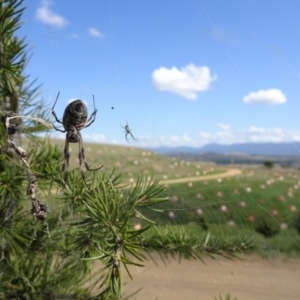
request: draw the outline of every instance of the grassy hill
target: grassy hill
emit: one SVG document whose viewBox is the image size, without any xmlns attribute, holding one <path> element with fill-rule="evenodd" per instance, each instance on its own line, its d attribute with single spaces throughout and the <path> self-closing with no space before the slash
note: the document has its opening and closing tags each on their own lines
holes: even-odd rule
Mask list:
<svg viewBox="0 0 300 300">
<path fill-rule="evenodd" d="M 261 165 L 250 166 L 238 165 L 224 167 L 214 163 L 182 160 L 174 157 L 163 156 L 141 148 L 85 143 L 85 149 L 86 159 L 91 167 L 104 166 L 99 172 L 110 172 L 114 168 L 117 174 L 122 173 L 122 183 L 130 183 L 135 181 L 139 175 L 149 175 L 156 179 L 161 180 L 165 187 L 164 196 L 168 196 L 171 200 L 152 208 L 160 210 L 143 211 L 147 216 L 159 225 L 186 226 L 187 230 L 202 236 L 209 233 L 213 237 L 224 237 L 231 236 L 241 240 L 243 235 L 253 239 L 258 247 L 258 252 L 278 253 L 279 252 L 300 254 L 300 173 L 297 169 L 277 167 L 268 169 Z M 70 164 L 71 168 L 78 168 L 78 144 L 71 144 L 72 149 Z M 229 178 L 221 178 L 221 174 L 232 167 L 241 169 L 240 175 Z M 61 152 L 60 164 L 63 160 L 64 140 L 51 140 L 51 144 L 59 145 Z M 27 152 L 38 145 L 25 140 L 22 145 Z M 171 184 L 168 180 L 176 179 L 185 178 L 187 182 Z M 207 179 L 207 175 L 220 174 L 213 179 Z M 88 172 L 87 176 L 92 176 L 92 172 Z"/>
<path fill-rule="evenodd" d="M 172 157 L 164 156 L 141 148 L 110 145 L 90 143 L 84 143 L 85 154 L 88 164 L 93 168 L 103 165 L 101 172 L 105 172 L 110 173 L 112 169 L 115 169 L 116 173 L 121 173 L 125 182 L 133 182 L 140 174 L 153 176 L 153 179 L 163 180 L 196 176 L 201 176 L 209 174 L 223 173 L 224 169 L 211 162 L 192 162 Z M 70 165 L 70 169 L 78 168 L 78 144 L 70 144 L 71 152 Z M 63 156 L 64 140 L 55 139 L 51 139 L 51 144 L 57 145 L 61 147 L 61 164 L 63 161 Z M 36 147 L 36 143 L 32 144 L 29 140 L 23 140 L 23 147 L 28 153 L 32 147 Z M 44 142 L 41 138 L 39 142 Z"/>
</svg>

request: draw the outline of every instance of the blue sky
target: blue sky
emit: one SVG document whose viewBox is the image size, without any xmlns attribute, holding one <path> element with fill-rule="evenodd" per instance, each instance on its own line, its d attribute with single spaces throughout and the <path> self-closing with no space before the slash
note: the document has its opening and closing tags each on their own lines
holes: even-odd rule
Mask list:
<svg viewBox="0 0 300 300">
<path fill-rule="evenodd" d="M 87 103 L 90 115 L 93 109 L 92 97 L 95 96 L 98 111 L 95 123 L 82 131 L 84 141 L 146 147 L 168 146 L 172 147 L 184 145 L 197 147 L 213 142 L 225 144 L 249 142 L 261 142 L 300 141 L 300 35 L 299 0 L 284 1 L 280 0 L 265 1 L 249 0 L 238 1 L 202 0 L 174 1 L 148 0 L 123 1 L 107 0 L 73 0 L 47 1 L 25 0 L 24 4 L 27 8 L 23 16 L 24 24 L 18 33 L 20 37 L 26 36 L 32 55 L 25 72 L 33 79 L 38 78 L 38 83 L 42 84 L 41 95 L 51 109 L 58 92 L 61 94 L 55 109 L 58 116 L 62 117 L 64 109 L 70 100 L 81 99 Z M 120 124 L 124 126 L 127 121 L 138 142 L 132 141 L 128 144 Z"/>
</svg>

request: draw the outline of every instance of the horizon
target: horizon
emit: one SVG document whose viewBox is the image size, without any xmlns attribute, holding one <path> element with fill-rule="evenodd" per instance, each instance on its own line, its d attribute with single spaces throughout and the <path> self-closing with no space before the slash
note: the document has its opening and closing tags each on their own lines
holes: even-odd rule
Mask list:
<svg viewBox="0 0 300 300">
<path fill-rule="evenodd" d="M 122 126 L 128 125 L 139 142 L 130 141 L 130 145 L 138 147 L 177 147 L 183 145 L 190 147 L 200 147 L 210 143 L 285 142 L 300 142 L 300 125 L 296 122 L 300 105 L 298 100 L 300 72 L 299 43 L 296 43 L 300 24 L 297 1 L 284 2 L 276 0 L 271 3 L 246 0 L 240 3 L 233 1 L 191 1 L 187 3 L 176 0 L 171 5 L 157 0 L 134 2 L 91 1 L 87 2 L 73 1 L 71 7 L 69 1 L 25 0 L 26 9 L 22 19 L 24 23 L 17 33 L 21 38 L 25 37 L 32 56 L 25 70 L 31 80 L 38 78 L 37 83 L 42 85 L 40 100 L 45 100 L 49 112 L 59 91 L 60 95 L 55 110 L 60 119 L 69 101 L 80 99 L 85 101 L 91 114 L 93 107 L 92 99 L 94 94 L 98 111 L 96 122 L 83 131 L 83 141 L 123 145 L 127 144 Z M 52 136 L 62 137 L 57 131 Z"/>
<path fill-rule="evenodd" d="M 255 145 L 272 144 L 293 145 L 300 144 L 300 142 L 296 141 L 272 142 L 274 141 L 268 142 L 244 142 L 230 143 L 230 144 L 214 142 L 209 143 L 199 146 L 192 146 L 181 144 L 182 145 L 172 146 L 166 146 L 164 145 L 152 147 L 150 146 L 145 147 L 140 145 L 137 143 L 129 143 L 119 144 L 115 143 L 101 142 L 85 140 L 84 143 L 88 143 L 105 145 L 114 146 L 128 147 L 141 148 L 149 148 L 147 149 L 154 148 L 152 149 L 161 148 L 175 148 L 173 149 L 180 148 L 191 148 L 200 149 L 210 145 L 226 146 L 241 145 L 251 144 Z M 61 140 L 61 141 L 65 141 L 65 135 L 63 132 L 62 136 L 53 135 L 51 132 L 48 136 L 52 139 Z M 36 137 L 43 138 L 47 136 L 47 135 L 43 133 L 39 133 Z"/>
</svg>

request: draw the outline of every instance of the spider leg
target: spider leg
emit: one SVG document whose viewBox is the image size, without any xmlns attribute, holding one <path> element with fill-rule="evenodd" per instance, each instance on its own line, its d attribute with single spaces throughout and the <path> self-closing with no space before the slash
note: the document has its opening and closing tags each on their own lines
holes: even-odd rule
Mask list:
<svg viewBox="0 0 300 300">
<path fill-rule="evenodd" d="M 131 132 L 131 130 L 129 133 L 131 136 L 133 140 L 138 141 L 133 135 Z"/>
<path fill-rule="evenodd" d="M 68 174 L 69 161 L 70 155 L 69 142 L 67 138 L 67 136 L 65 141 L 64 156 L 64 161 L 62 167 L 62 171 L 65 172 L 65 176 L 64 177 L 66 183 L 68 176 Z"/>
<path fill-rule="evenodd" d="M 97 108 L 96 110 L 95 105 L 94 94 L 93 96 L 94 110 L 93 112 L 87 121 L 85 126 L 83 128 L 89 127 L 95 120 L 97 112 Z"/>
<path fill-rule="evenodd" d="M 51 110 L 52 115 L 54 116 L 56 121 L 59 123 L 63 124 L 64 123 L 60 120 L 58 118 L 54 110 Z"/>
<path fill-rule="evenodd" d="M 56 121 L 62 124 L 63 124 L 62 121 L 59 120 L 54 110 L 54 108 L 58 99 L 60 92 L 59 92 L 57 96 L 54 104 L 51 110 L 52 115 L 54 116 Z"/>
<path fill-rule="evenodd" d="M 102 164 L 100 167 L 93 169 L 90 168 L 86 160 L 85 161 L 85 156 L 83 144 L 82 137 L 80 133 L 81 132 L 78 132 L 79 140 L 79 156 L 78 154 L 80 168 L 81 172 L 82 178 L 84 182 L 87 187 L 88 188 L 89 188 L 85 179 L 85 170 L 83 167 L 83 163 L 84 163 L 86 170 L 91 171 L 96 171 L 102 168 L 103 166 Z"/>
<path fill-rule="evenodd" d="M 54 128 L 56 130 L 64 133 L 65 131 L 66 133 L 66 130 L 62 130 L 58 128 L 53 124 L 55 123 L 52 123 L 52 125 Z M 61 121 L 60 123 L 62 123 Z"/>
<path fill-rule="evenodd" d="M 58 94 L 56 98 L 55 102 L 51 110 L 52 111 L 53 111 L 57 101 L 60 94 L 60 92 L 58 92 Z"/>
<path fill-rule="evenodd" d="M 62 124 L 64 123 L 60 120 L 58 118 L 54 110 L 54 108 L 58 99 L 60 93 L 58 93 L 57 97 L 53 106 L 51 110 L 51 112 L 55 119 L 58 123 Z M 62 130 L 57 128 L 52 121 L 52 126 L 53 126 L 55 130 L 62 132 L 66 132 L 66 130 Z"/>
</svg>

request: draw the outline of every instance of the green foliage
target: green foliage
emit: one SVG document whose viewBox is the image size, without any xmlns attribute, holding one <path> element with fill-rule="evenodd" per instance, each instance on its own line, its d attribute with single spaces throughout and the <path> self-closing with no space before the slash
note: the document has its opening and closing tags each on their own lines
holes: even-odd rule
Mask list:
<svg viewBox="0 0 300 300">
<path fill-rule="evenodd" d="M 269 171 L 262 168 L 256 170 L 256 175 L 252 177 L 244 177 L 242 182 L 238 179 L 229 177 L 226 181 L 219 183 L 215 180 L 208 182 L 193 182 L 193 187 L 188 187 L 186 183 L 171 185 L 165 190 L 164 195 L 178 200 L 161 204 L 155 207 L 158 209 L 163 210 L 162 214 L 150 215 L 146 214 L 160 224 L 177 224 L 175 225 L 194 223 L 200 223 L 199 218 L 204 218 L 208 229 L 211 225 L 228 226 L 228 221 L 234 221 L 235 226 L 239 229 L 245 228 L 254 230 L 257 224 L 264 220 L 271 222 L 277 227 L 281 223 L 291 224 L 297 214 L 298 200 L 300 193 L 299 189 L 293 189 L 289 197 L 288 193 L 291 188 L 298 184 L 298 180 L 299 172 L 285 170 L 281 173 L 277 173 L 276 177 L 272 179 L 271 183 L 265 184 L 274 175 Z M 169 211 L 175 212 L 174 218 L 169 217 Z M 196 213 L 198 208 L 201 208 L 201 214 Z M 247 192 L 247 187 L 251 187 L 251 191 Z M 223 205 L 226 209 L 225 211 L 221 210 Z M 254 219 L 249 218 L 253 216 Z"/>
<path fill-rule="evenodd" d="M 26 7 L 22 7 L 23 0 L 0 0 L 0 87 L 0 110 L 1 120 L 0 124 L 1 142 L 0 144 L 4 144 L 3 139 L 5 130 L 4 121 L 5 112 L 12 112 L 17 115 L 27 114 L 28 115 L 33 114 L 42 118 L 46 117 L 46 112 L 44 108 L 44 104 L 41 100 L 34 102 L 33 100 L 39 89 L 39 85 L 34 87 L 36 80 L 29 82 L 29 76 L 25 75 L 25 68 L 28 61 L 28 47 L 24 39 L 17 37 L 16 32 L 22 25 L 21 18 Z M 38 123 L 29 120 L 25 120 L 21 131 L 27 134 L 39 131 L 46 129 Z M 23 122 L 19 117 L 13 121 L 19 127 Z"/>
<path fill-rule="evenodd" d="M 271 238 L 276 235 L 279 231 L 279 229 L 275 227 L 276 226 L 269 223 L 264 218 L 263 220 L 259 222 L 257 226 L 255 228 L 256 231 L 261 234 L 265 237 L 267 238 Z"/>
<path fill-rule="evenodd" d="M 27 148 L 28 150 L 27 159 L 34 173 L 40 177 L 41 177 L 51 184 L 53 181 L 57 181 L 61 182 L 61 165 L 63 149 L 61 146 L 54 144 L 47 138 L 43 140 L 35 139 L 29 143 Z"/>
<path fill-rule="evenodd" d="M 20 19 L 25 8 L 19 8 L 23 1 L 7 1 L 1 0 L 0 3 L 1 10 L 0 19 L 0 62 L 1 66 L 0 73 L 1 78 L 0 83 L 0 96 L 1 106 L 4 107 L 3 104 L 7 101 L 6 98 L 9 97 L 11 109 L 16 112 L 19 107 L 19 102 L 18 102 L 21 90 L 20 90 L 25 78 L 23 75 L 24 66 L 26 61 L 26 55 L 24 51 L 25 47 L 24 42 L 15 36 L 15 32 L 20 26 Z"/>
<path fill-rule="evenodd" d="M 121 182 L 121 175 L 113 171 L 107 175 L 101 171 L 86 173 L 89 189 L 84 184 L 79 169 L 72 169 L 66 183 L 60 167 L 64 151 L 61 146 L 34 137 L 34 133 L 45 130 L 44 123 L 37 122 L 39 118 L 45 119 L 46 113 L 42 101 L 33 102 L 38 88 L 33 88 L 33 83 L 27 84 L 28 77 L 23 73 L 27 60 L 27 46 L 24 39 L 19 39 L 15 34 L 17 29 L 21 26 L 22 0 L 0 0 L 0 112 L 1 116 L 0 139 L 0 299 L 119 299 L 123 297 L 123 274 L 125 270 L 131 278 L 130 265 L 143 266 L 142 250 L 159 252 L 163 257 L 169 256 L 181 258 L 202 260 L 205 255 L 212 256 L 219 255 L 230 258 L 255 249 L 250 230 L 232 233 L 228 228 L 221 231 L 219 226 L 232 219 L 231 215 L 224 217 L 215 201 L 211 206 L 215 213 L 211 219 L 199 215 L 191 220 L 190 207 L 197 207 L 198 203 L 189 203 L 183 199 L 177 213 L 182 225 L 194 221 L 197 226 L 176 226 L 176 219 L 173 226 L 153 226 L 155 220 L 162 224 L 167 224 L 168 213 L 172 204 L 168 201 L 171 191 L 166 192 L 159 182 L 146 175 L 142 176 L 146 167 L 150 170 L 144 173 L 159 173 L 159 176 L 174 176 L 173 168 L 180 166 L 186 176 L 190 170 L 198 172 L 199 168 L 195 165 L 190 168 L 188 163 L 160 157 L 156 158 L 165 165 L 156 169 L 154 164 L 147 160 L 134 175 L 134 183 L 128 184 L 132 179 L 125 173 L 125 179 Z M 131 149 L 134 154 L 123 153 L 125 164 L 130 173 L 149 152 Z M 27 154 L 13 138 L 17 137 L 4 126 L 8 116 L 18 117 L 10 121 L 8 125 L 27 135 Z M 115 159 L 107 160 L 101 155 L 107 170 L 114 167 Z M 162 174 L 168 166 L 172 166 L 168 174 Z M 206 186 L 206 196 L 213 192 Z M 190 196 L 185 192 L 185 196 L 195 200 L 195 195 Z M 40 210 L 45 213 L 38 218 Z M 44 202 L 50 205 L 50 213 L 47 206 Z M 19 115 L 24 114 L 27 118 Z"/>
<path fill-rule="evenodd" d="M 146 251 L 157 251 L 163 255 L 188 259 L 199 259 L 203 261 L 203 257 L 206 256 L 215 257 L 215 255 L 219 255 L 230 258 L 249 251 L 253 251 L 255 247 L 252 240 L 249 236 L 237 235 L 238 236 L 230 235 L 227 236 L 219 233 L 217 234 L 213 232 L 203 233 L 197 227 L 183 226 L 154 226 L 140 237 L 140 242 Z"/>
<path fill-rule="evenodd" d="M 145 178 L 141 178 L 136 185 L 127 190 L 120 185 L 119 176 L 115 176 L 113 171 L 109 177 L 99 172 L 93 173 L 90 181 L 91 189 L 86 188 L 77 169 L 70 173 L 69 182 L 62 187 L 62 180 L 53 181 L 52 190 L 56 190 L 57 196 L 48 194 L 49 199 L 57 198 L 56 206 L 44 222 L 33 221 L 28 211 L 21 211 L 12 213 L 6 217 L 13 226 L 7 226 L 8 222 L 1 224 L 1 236 L 9 246 L 9 251 L 1 273 L 0 289 L 5 297 L 12 298 L 22 296 L 26 299 L 41 299 L 47 294 L 57 297 L 61 295 L 68 295 L 77 300 L 84 290 L 86 295 L 91 294 L 92 284 L 88 290 L 81 288 L 91 274 L 102 273 L 96 282 L 98 293 L 94 299 L 102 299 L 111 297 L 118 300 L 123 294 L 122 288 L 123 268 L 130 274 L 129 265 L 142 266 L 142 259 L 138 251 L 141 247 L 138 237 L 147 230 L 147 226 L 138 230 L 134 230 L 132 220 L 137 219 L 146 220 L 138 210 L 140 206 L 147 207 L 167 199 L 158 197 L 162 190 L 157 182 L 151 182 Z M 44 148 L 40 147 L 34 154 L 38 161 L 44 156 Z M 99 272 L 94 273 L 93 266 L 98 260 L 103 266 Z M 48 178 L 39 178 L 46 190 Z M 21 194 L 23 204 L 26 208 L 26 196 Z M 53 162 L 53 157 L 47 157 Z M 17 189 L 22 191 L 22 186 Z"/>
<path fill-rule="evenodd" d="M 237 300 L 236 296 L 235 298 L 231 298 L 231 295 L 230 294 L 226 294 L 224 299 L 220 294 L 219 297 L 220 298 L 214 297 L 215 300 Z"/>
<path fill-rule="evenodd" d="M 117 145 L 90 143 L 85 141 L 84 144 L 86 152 L 88 156 L 88 162 L 96 166 L 101 165 L 105 162 L 105 166 L 109 166 L 115 169 L 117 173 L 121 173 L 124 175 L 122 179 L 123 184 L 130 184 L 132 180 L 136 181 L 141 174 L 153 176 L 153 179 L 158 180 L 163 184 L 169 180 L 178 180 L 178 174 L 180 174 L 180 179 L 182 179 L 190 177 L 197 173 L 202 174 L 203 172 L 208 175 L 214 175 L 224 173 L 224 168 L 217 166 L 212 167 L 212 163 L 208 162 L 191 162 L 160 155 L 152 151 L 147 151 L 146 149 L 130 147 L 126 147 Z M 75 154 L 70 156 L 70 168 L 78 165 L 77 159 L 78 145 L 76 144 L 69 144 Z M 58 139 L 51 139 L 50 143 L 60 147 L 64 144 L 62 140 Z M 30 141 L 23 139 L 22 143 L 25 149 Z M 62 116 L 62 112 L 57 112 L 58 117 Z"/>
<path fill-rule="evenodd" d="M 274 165 L 273 161 L 267 160 L 265 161 L 264 162 L 264 166 L 267 168 L 272 168 Z"/>
<path fill-rule="evenodd" d="M 38 88 L 32 88 L 33 84 L 26 85 L 28 77 L 23 73 L 27 60 L 27 46 L 24 39 L 20 39 L 14 34 L 21 25 L 20 21 L 24 8 L 21 7 L 23 0 L 0 0 L 0 100 L 1 126 L 0 219 L 0 299 L 56 299 L 60 298 L 81 299 L 89 299 L 92 289 L 97 285 L 97 295 L 92 299 L 120 299 L 123 295 L 122 289 L 123 267 L 129 273 L 129 265 L 141 265 L 127 255 L 129 254 L 140 261 L 138 238 L 148 227 L 134 231 L 132 220 L 141 219 L 147 223 L 149 221 L 137 210 L 141 207 L 150 208 L 154 204 L 167 200 L 159 196 L 163 189 L 157 182 L 141 177 L 128 190 L 120 185 L 119 176 L 102 174 L 98 171 L 90 175 L 90 189 L 86 188 L 78 170 L 73 170 L 70 174 L 68 182 L 64 182 L 61 172 L 62 148 L 45 141 L 41 142 L 31 135 L 46 128 L 37 121 L 45 117 L 41 102 L 32 102 Z M 15 130 L 28 134 L 31 141 L 27 153 L 21 148 Z M 92 265 L 98 261 L 102 264 L 99 278 L 87 288 L 82 287 L 90 277 L 96 275 Z M 49 202 L 52 208 L 50 214 L 46 204 L 41 203 L 40 198 Z M 39 218 L 35 218 L 29 213 L 30 201 L 32 205 L 32 214 Z M 6 129 L 7 117 L 11 118 Z M 14 151 L 16 155 L 10 155 Z"/>
<path fill-rule="evenodd" d="M 97 185 L 93 187 L 92 191 L 84 196 L 82 216 L 82 221 L 71 224 L 77 229 L 76 238 L 74 244 L 75 249 L 70 249 L 71 251 L 78 250 L 78 245 L 82 246 L 80 256 L 82 260 L 89 261 L 100 260 L 104 266 L 100 272 L 106 273 L 99 288 L 106 287 L 99 295 L 107 295 L 109 291 L 113 291 L 117 298 L 122 296 L 122 270 L 121 266 L 122 264 L 131 278 L 128 265 L 142 266 L 141 263 L 137 263 L 126 254 L 130 254 L 142 263 L 142 259 L 138 253 L 140 247 L 137 241 L 137 237 L 143 233 L 148 227 L 138 230 L 134 230 L 130 221 L 134 218 L 145 220 L 144 216 L 136 211 L 139 206 L 150 206 L 155 203 L 167 200 L 157 197 L 162 189 L 157 182 L 149 183 L 145 178 L 141 178 L 135 186 L 128 191 L 115 187 L 114 182 L 118 184 L 117 180 L 103 179 L 97 181 Z"/>
</svg>

